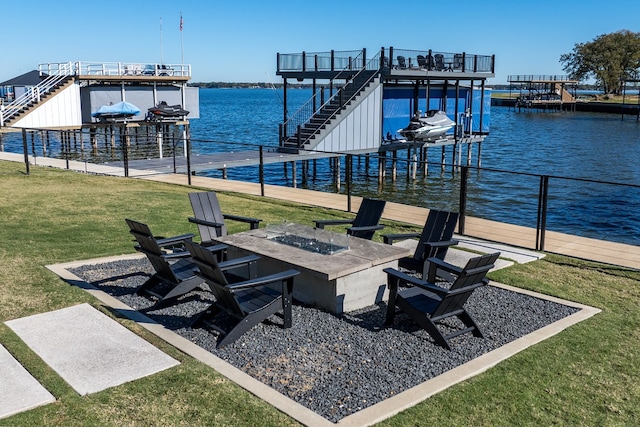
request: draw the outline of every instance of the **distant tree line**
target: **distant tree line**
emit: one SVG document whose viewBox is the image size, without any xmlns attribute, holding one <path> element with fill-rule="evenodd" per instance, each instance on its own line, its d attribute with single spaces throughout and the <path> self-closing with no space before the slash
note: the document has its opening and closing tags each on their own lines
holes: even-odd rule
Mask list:
<svg viewBox="0 0 640 427">
<path fill-rule="evenodd" d="M 193 87 L 210 88 L 275 88 L 281 89 L 284 85 L 283 83 L 272 83 L 258 82 L 254 83 L 248 82 L 196 82 L 194 83 L 189 83 L 188 85 Z M 292 83 L 288 83 L 287 86 L 289 88 L 312 88 L 312 84 Z"/>
<path fill-rule="evenodd" d="M 621 94 L 624 81 L 640 79 L 640 33 L 627 30 L 622 30 L 614 33 L 600 35 L 590 42 L 576 44 L 572 52 L 561 55 L 560 60 L 564 69 L 572 79 L 583 80 L 594 78 L 599 89 L 608 94 Z"/>
</svg>

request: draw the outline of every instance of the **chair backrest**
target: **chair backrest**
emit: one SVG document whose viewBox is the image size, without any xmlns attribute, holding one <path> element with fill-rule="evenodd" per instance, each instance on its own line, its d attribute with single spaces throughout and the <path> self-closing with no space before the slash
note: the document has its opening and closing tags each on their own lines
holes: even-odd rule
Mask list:
<svg viewBox="0 0 640 427">
<path fill-rule="evenodd" d="M 125 219 L 130 228 L 130 232 L 135 238 L 138 244 L 138 250 L 146 255 L 157 275 L 165 281 L 176 285 L 179 281 L 172 269 L 171 266 L 164 257 L 164 252 L 158 244 L 155 238 L 151 233 L 149 227 L 145 224 L 129 219 Z M 138 230 L 143 230 L 142 232 Z"/>
<path fill-rule="evenodd" d="M 417 55 L 417 60 L 419 67 L 424 68 L 427 66 L 426 61 L 426 60 L 425 56 L 421 55 Z"/>
<path fill-rule="evenodd" d="M 216 300 L 216 305 L 230 314 L 236 317 L 241 318 L 245 316 L 244 312 L 238 303 L 235 297 L 228 287 L 229 283 L 219 265 L 215 255 L 204 247 L 196 243 L 190 242 L 185 242 L 185 246 L 190 253 L 194 263 L 198 268 L 198 275 L 205 280 Z"/>
<path fill-rule="evenodd" d="M 435 54 L 434 57 L 435 65 L 435 69 L 439 71 L 443 70 L 444 68 L 444 55 L 440 54 Z"/>
<path fill-rule="evenodd" d="M 399 56 L 401 55 L 397 56 L 398 66 L 400 68 L 406 68 L 406 60 L 404 56 Z"/>
<path fill-rule="evenodd" d="M 150 229 L 147 224 L 143 223 L 133 220 L 129 219 L 125 219 L 126 222 L 129 227 L 130 231 L 130 233 L 136 235 L 135 233 L 140 234 L 147 236 L 153 236 L 153 235 Z"/>
<path fill-rule="evenodd" d="M 451 293 L 443 298 L 440 304 L 432 314 L 433 317 L 438 316 L 453 312 L 462 308 L 476 288 L 484 285 L 483 280 L 490 269 L 494 267 L 494 263 L 498 259 L 500 252 L 489 254 L 471 258 L 448 290 L 457 292 Z"/>
<path fill-rule="evenodd" d="M 454 54 L 453 64 L 453 68 L 456 69 L 462 69 L 463 67 L 463 55 L 461 54 Z"/>
<path fill-rule="evenodd" d="M 356 215 L 352 224 L 354 227 L 371 226 L 377 225 L 380 220 L 386 204 L 386 201 L 376 199 L 364 198 Z M 368 239 L 370 240 L 376 231 L 367 231 L 363 232 L 353 233 L 352 236 Z"/>
<path fill-rule="evenodd" d="M 224 218 L 217 196 L 215 192 L 196 192 L 189 193 L 189 197 L 195 218 L 223 225 L 219 228 L 198 224 L 198 229 L 202 242 L 208 242 L 218 237 L 227 235 L 227 229 L 224 223 Z"/>
<path fill-rule="evenodd" d="M 458 220 L 459 214 L 455 212 L 443 211 L 431 209 L 424 226 L 415 252 L 413 258 L 417 260 L 422 260 L 423 258 L 435 257 L 444 260 L 448 247 L 436 248 L 429 254 L 424 255 L 425 247 L 424 243 L 431 242 L 439 242 L 451 240 Z"/>
</svg>

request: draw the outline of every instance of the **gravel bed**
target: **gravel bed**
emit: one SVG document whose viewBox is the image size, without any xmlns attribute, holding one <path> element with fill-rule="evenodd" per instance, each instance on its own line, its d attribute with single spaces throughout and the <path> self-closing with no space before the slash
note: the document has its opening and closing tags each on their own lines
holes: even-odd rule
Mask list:
<svg viewBox="0 0 640 427">
<path fill-rule="evenodd" d="M 283 330 L 281 317 L 273 316 L 244 335 L 234 343 L 220 349 L 215 348 L 218 333 L 210 328 L 189 328 L 190 319 L 207 308 L 211 298 L 205 287 L 185 295 L 175 305 L 145 313 L 151 318 L 221 358 L 250 375 L 333 422 L 421 383 L 551 323 L 574 313 L 579 309 L 490 286 L 485 286 L 475 291 L 466 307 L 484 332 L 485 339 L 466 334 L 452 339 L 453 350 L 449 351 L 435 344 L 431 337 L 403 314 L 397 315 L 393 327 L 383 326 L 387 305 L 383 303 L 341 315 L 330 314 L 308 306 L 293 305 L 293 328 Z M 83 266 L 70 271 L 136 310 L 148 308 L 154 303 L 147 298 L 135 295 L 135 289 L 150 276 L 152 269 L 146 258 Z"/>
</svg>

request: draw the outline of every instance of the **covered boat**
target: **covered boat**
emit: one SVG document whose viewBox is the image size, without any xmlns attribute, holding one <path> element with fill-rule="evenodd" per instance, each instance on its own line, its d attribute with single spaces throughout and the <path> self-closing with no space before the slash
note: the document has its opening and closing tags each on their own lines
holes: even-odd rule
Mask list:
<svg viewBox="0 0 640 427">
<path fill-rule="evenodd" d="M 148 109 L 149 113 L 153 114 L 154 116 L 167 117 L 179 117 L 188 115 L 190 111 L 183 109 L 181 105 L 169 105 L 164 101 L 160 101 L 157 105 L 153 107 Z"/>
<path fill-rule="evenodd" d="M 100 120 L 110 120 L 129 118 L 134 116 L 140 113 L 142 111 L 139 108 L 132 104 L 125 101 L 122 101 L 115 104 L 108 105 L 104 105 L 100 107 L 96 111 L 91 114 L 91 116 Z"/>
<path fill-rule="evenodd" d="M 401 135 L 408 140 L 427 141 L 432 141 L 443 135 L 455 125 L 455 122 L 448 117 L 444 111 L 438 110 L 430 110 L 424 117 L 419 110 L 411 120 L 408 126 L 397 131 Z"/>
</svg>

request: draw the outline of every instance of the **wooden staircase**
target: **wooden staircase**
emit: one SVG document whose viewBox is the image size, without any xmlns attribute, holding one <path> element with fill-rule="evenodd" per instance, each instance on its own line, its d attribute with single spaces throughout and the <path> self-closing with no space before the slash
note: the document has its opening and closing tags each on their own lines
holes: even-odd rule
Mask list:
<svg viewBox="0 0 640 427">
<path fill-rule="evenodd" d="M 345 110 L 361 96 L 379 74 L 379 70 L 372 70 L 362 69 L 346 84 L 342 87 L 305 122 L 303 124 L 295 126 L 295 129 L 288 129 L 291 134 L 282 138 L 280 145 L 279 151 L 289 153 L 298 153 L 302 150 L 308 149 L 312 149 L 315 143 L 319 141 L 318 137 L 322 134 L 322 131 L 341 120 L 341 114 Z M 286 133 L 287 126 L 292 126 L 290 119 L 283 127 Z"/>
</svg>

